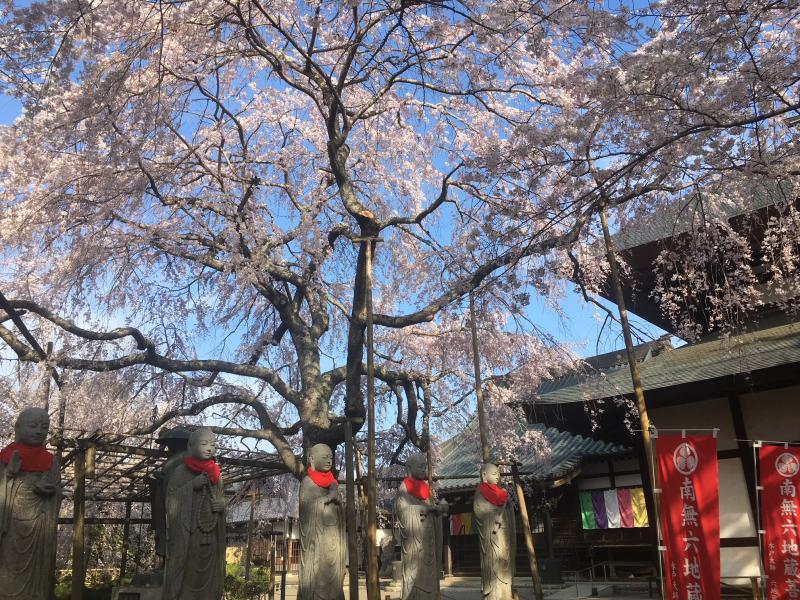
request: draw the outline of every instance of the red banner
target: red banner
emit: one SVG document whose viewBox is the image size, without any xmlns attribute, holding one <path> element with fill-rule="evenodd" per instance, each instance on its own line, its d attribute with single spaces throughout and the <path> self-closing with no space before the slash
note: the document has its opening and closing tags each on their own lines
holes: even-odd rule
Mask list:
<svg viewBox="0 0 800 600">
<path fill-rule="evenodd" d="M 765 533 L 763 548 L 763 559 L 765 572 L 767 579 L 767 600 L 795 600 L 800 598 L 800 537 L 798 533 L 800 502 L 797 491 L 800 486 L 800 449 L 780 446 L 764 446 L 759 449 L 759 465 L 761 492 L 761 509 L 762 527 Z"/>
<path fill-rule="evenodd" d="M 709 435 L 696 436 L 659 436 L 656 441 L 660 494 L 660 512 L 663 540 L 666 550 L 664 554 L 665 588 L 666 598 L 670 600 L 720 600 L 720 552 L 717 448 L 716 439 Z"/>
</svg>

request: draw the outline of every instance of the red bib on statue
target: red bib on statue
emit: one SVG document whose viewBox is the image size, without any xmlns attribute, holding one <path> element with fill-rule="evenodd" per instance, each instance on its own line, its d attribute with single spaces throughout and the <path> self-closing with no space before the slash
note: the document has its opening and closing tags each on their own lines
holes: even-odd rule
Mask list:
<svg viewBox="0 0 800 600">
<path fill-rule="evenodd" d="M 21 471 L 26 472 L 44 472 L 49 471 L 53 464 L 54 456 L 43 446 L 33 446 L 14 441 L 0 452 L 0 459 L 4 464 L 8 465 L 14 452 L 17 451 L 21 461 Z"/>
<path fill-rule="evenodd" d="M 331 471 L 323 472 L 308 468 L 307 473 L 310 478 L 318 487 L 329 488 L 332 484 L 336 483 L 336 479 Z"/>
<path fill-rule="evenodd" d="M 426 500 L 430 498 L 430 489 L 428 483 L 423 480 L 414 479 L 410 477 L 405 477 L 404 483 L 409 494 L 420 500 Z"/>
<path fill-rule="evenodd" d="M 478 486 L 478 490 L 480 493 L 487 501 L 496 506 L 502 506 L 506 503 L 509 494 L 506 490 L 498 485 L 482 482 Z"/>
<path fill-rule="evenodd" d="M 184 461 L 185 466 L 191 471 L 195 473 L 206 473 L 211 484 L 215 485 L 220 482 L 221 470 L 218 464 L 212 459 L 200 460 L 190 456 L 185 458 Z"/>
</svg>

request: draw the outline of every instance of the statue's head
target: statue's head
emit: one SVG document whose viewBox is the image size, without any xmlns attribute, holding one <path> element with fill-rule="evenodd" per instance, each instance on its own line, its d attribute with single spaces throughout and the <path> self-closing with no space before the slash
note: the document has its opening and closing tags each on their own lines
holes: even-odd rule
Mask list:
<svg viewBox="0 0 800 600">
<path fill-rule="evenodd" d="M 499 484 L 501 476 L 499 467 L 492 463 L 484 463 L 480 469 L 480 479 L 482 483 L 487 483 L 496 485 Z"/>
<path fill-rule="evenodd" d="M 207 460 L 213 458 L 216 450 L 216 436 L 210 428 L 204 427 L 193 431 L 189 437 L 188 446 L 189 453 L 195 458 L 201 460 Z"/>
<path fill-rule="evenodd" d="M 15 423 L 15 441 L 28 445 L 35 446 L 41 446 L 45 444 L 49 428 L 50 420 L 47 411 L 41 408 L 29 407 L 21 411 Z"/>
<path fill-rule="evenodd" d="M 330 471 L 333 465 L 333 454 L 331 448 L 325 444 L 320 443 L 315 445 L 310 449 L 308 457 L 309 463 L 309 467 L 318 472 L 326 472 Z"/>
<path fill-rule="evenodd" d="M 177 426 L 169 429 L 165 428 L 161 429 L 155 443 L 161 446 L 166 446 L 167 451 L 171 455 L 186 451 L 188 447 L 188 440 L 192 432 L 182 426 Z"/>
<path fill-rule="evenodd" d="M 416 453 L 409 456 L 406 460 L 406 466 L 408 475 L 414 479 L 423 480 L 427 479 L 427 459 L 425 455 L 421 453 Z"/>
</svg>

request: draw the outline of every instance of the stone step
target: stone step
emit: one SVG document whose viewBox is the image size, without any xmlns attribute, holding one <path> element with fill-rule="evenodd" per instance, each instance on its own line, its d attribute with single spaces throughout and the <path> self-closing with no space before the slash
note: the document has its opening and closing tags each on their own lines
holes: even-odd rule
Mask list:
<svg viewBox="0 0 800 600">
<path fill-rule="evenodd" d="M 561 589 L 545 595 L 547 595 L 548 600 L 575 600 L 581 598 L 587 598 L 608 597 L 614 595 L 614 587 L 610 584 L 581 582 L 566 585 Z"/>
</svg>

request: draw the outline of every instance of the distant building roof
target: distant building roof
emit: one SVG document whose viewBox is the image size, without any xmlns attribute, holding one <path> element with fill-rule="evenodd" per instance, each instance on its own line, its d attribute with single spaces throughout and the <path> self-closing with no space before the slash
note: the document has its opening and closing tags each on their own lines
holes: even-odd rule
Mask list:
<svg viewBox="0 0 800 600">
<path fill-rule="evenodd" d="M 286 517 L 297 519 L 298 515 L 299 491 L 299 482 L 293 475 L 285 475 L 272 478 L 266 482 L 270 488 L 263 491 L 255 503 L 253 514 L 254 521 L 271 521 L 280 520 Z M 226 511 L 226 521 L 231 524 L 249 522 L 251 503 L 248 497 L 244 497 L 240 502 L 231 502 Z"/>
<path fill-rule="evenodd" d="M 593 440 L 539 424 L 526 425 L 529 430 L 542 432 L 549 448 L 547 456 L 543 459 L 534 448 L 522 448 L 516 458 L 520 461 L 519 470 L 524 479 L 551 482 L 567 477 L 573 473 L 586 457 L 607 456 L 629 452 L 631 450 L 622 445 Z M 439 480 L 439 489 L 445 492 L 473 488 L 478 484 L 478 471 L 481 461 L 481 455 L 478 441 L 477 421 L 473 419 L 465 430 L 442 444 L 441 451 L 441 458 L 435 467 L 435 476 L 447 478 Z"/>
<path fill-rule="evenodd" d="M 659 389 L 744 373 L 800 362 L 800 323 L 789 323 L 723 338 L 709 339 L 677 348 L 665 347 L 659 353 L 649 352 L 638 362 L 644 391 Z M 545 383 L 532 393 L 530 400 L 541 403 L 561 403 L 594 400 L 634 394 L 628 365 L 626 361 L 615 366 L 591 373 L 570 375 Z"/>
</svg>

